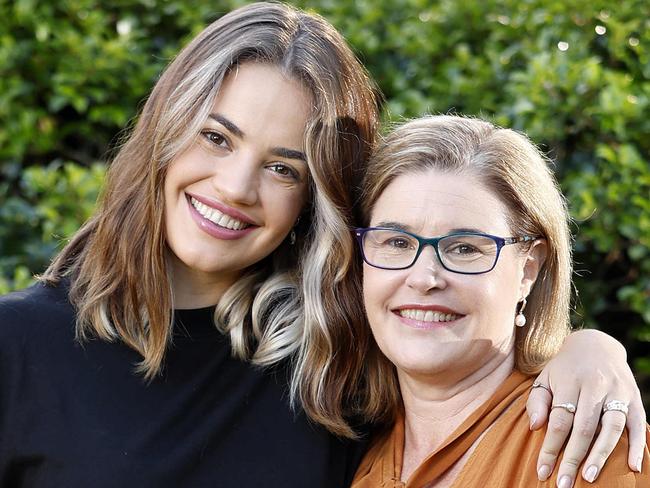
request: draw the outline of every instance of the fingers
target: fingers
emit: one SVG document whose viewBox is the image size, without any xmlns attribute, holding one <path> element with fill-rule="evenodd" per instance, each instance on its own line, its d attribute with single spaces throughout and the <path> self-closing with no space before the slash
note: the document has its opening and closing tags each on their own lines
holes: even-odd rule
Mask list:
<svg viewBox="0 0 650 488">
<path fill-rule="evenodd" d="M 536 430 L 545 425 L 548 419 L 548 414 L 551 407 L 552 395 L 546 375 L 540 374 L 534 383 L 529 395 L 526 405 L 527 413 L 529 417 L 531 430 Z"/>
<path fill-rule="evenodd" d="M 578 392 L 575 388 L 572 392 L 558 392 L 553 401 L 554 406 L 549 414 L 548 427 L 538 459 L 537 468 L 538 478 L 542 481 L 547 480 L 553 471 L 559 453 L 572 429 L 574 418 L 574 413 L 570 412 L 571 407 L 578 404 Z M 565 456 L 558 472 L 558 486 L 563 488 L 572 486 L 577 467 L 584 454 L 580 458 L 579 454 L 583 444 L 575 440 L 574 454 L 569 457 Z M 591 428 L 586 423 L 584 429 Z M 565 405 L 564 409 L 557 405 Z"/>
<path fill-rule="evenodd" d="M 602 428 L 583 466 L 582 475 L 586 481 L 593 482 L 599 475 L 603 466 L 615 448 L 626 426 L 628 430 L 629 445 L 628 454 L 628 466 L 634 471 L 640 472 L 642 468 L 642 462 L 646 439 L 646 417 L 640 394 L 637 387 L 633 384 L 632 389 L 635 393 L 630 404 L 627 416 L 624 411 L 616 410 L 621 404 L 625 405 L 625 401 L 611 401 L 611 396 L 602 404 L 611 407 L 612 403 L 620 405 L 602 413 L 601 423 Z M 615 394 L 615 398 L 624 398 L 625 394 Z"/>
<path fill-rule="evenodd" d="M 626 424 L 626 417 L 624 413 L 619 411 L 608 411 L 603 413 L 601 420 L 601 430 L 595 442 L 583 467 L 582 476 L 587 482 L 593 482 L 600 473 L 603 466 L 618 442 L 622 434 Z"/>
<path fill-rule="evenodd" d="M 610 407 L 603 417 L 601 430 L 580 473 L 587 480 L 596 479 L 619 439 L 625 424 L 629 431 L 628 465 L 634 470 L 639 469 L 644 450 L 645 436 L 645 415 L 636 383 L 627 363 L 624 350 L 620 344 L 611 342 L 611 338 L 595 331 L 583 331 L 570 335 L 558 356 L 546 366 L 544 372 L 548 371 L 544 384 L 552 386 L 553 405 L 570 402 L 579 405 L 574 419 L 570 412 L 554 407 L 548 417 L 548 427 L 538 459 L 538 474 L 541 481 L 548 479 L 557 463 L 557 456 L 571 431 L 562 461 L 558 468 L 558 486 L 572 486 L 577 474 L 577 470 L 588 449 L 590 439 L 594 434 L 605 402 Z M 535 428 L 544 415 L 543 411 L 544 393 L 536 390 L 527 406 L 530 417 L 537 413 Z M 625 423 L 623 407 L 629 403 L 629 413 Z"/>
<path fill-rule="evenodd" d="M 578 470 L 589 450 L 597 430 L 600 419 L 601 405 L 601 401 L 590 401 L 581 397 L 574 417 L 569 439 L 564 450 L 559 468 L 557 477 L 558 481 L 558 486 L 563 486 L 571 487 L 578 475 Z M 597 471 L 594 477 L 598 474 L 600 468 L 597 466 Z M 590 469 L 589 475 L 593 475 L 593 469 Z M 602 462 L 604 462 L 609 454 L 608 452 Z M 610 442 L 610 436 L 605 439 Z M 617 443 L 614 441 L 611 448 Z"/>
<path fill-rule="evenodd" d="M 632 471 L 641 472 L 642 466 L 642 462 L 646 439 L 646 418 L 645 411 L 641 402 L 640 394 L 629 404 L 629 411 L 626 424 L 628 431 L 629 441 L 628 464 Z"/>
</svg>

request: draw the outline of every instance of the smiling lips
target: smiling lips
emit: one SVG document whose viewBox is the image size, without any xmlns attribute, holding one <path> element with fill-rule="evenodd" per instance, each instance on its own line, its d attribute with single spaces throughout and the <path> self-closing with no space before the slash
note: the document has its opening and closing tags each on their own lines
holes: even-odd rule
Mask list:
<svg viewBox="0 0 650 488">
<path fill-rule="evenodd" d="M 403 317 L 423 322 L 447 322 L 458 319 L 460 315 L 449 313 L 447 314 L 429 310 L 411 309 L 399 309 L 399 314 Z"/>
<path fill-rule="evenodd" d="M 403 319 L 402 322 L 411 327 L 423 329 L 440 327 L 444 324 L 455 321 L 464 317 L 464 315 L 458 314 L 450 310 L 437 308 L 438 309 L 416 308 L 406 307 L 392 311 Z"/>
<path fill-rule="evenodd" d="M 217 202 L 211 203 L 201 196 L 197 196 L 186 194 L 187 201 L 191 217 L 201 230 L 213 237 L 222 240 L 236 240 L 245 236 L 260 227 L 248 219 L 235 209 L 231 209 Z"/>
<path fill-rule="evenodd" d="M 250 226 L 250 224 L 237 219 L 222 212 L 217 209 L 204 204 L 193 197 L 190 197 L 190 201 L 192 205 L 202 217 L 221 227 L 232 230 L 241 230 Z"/>
</svg>

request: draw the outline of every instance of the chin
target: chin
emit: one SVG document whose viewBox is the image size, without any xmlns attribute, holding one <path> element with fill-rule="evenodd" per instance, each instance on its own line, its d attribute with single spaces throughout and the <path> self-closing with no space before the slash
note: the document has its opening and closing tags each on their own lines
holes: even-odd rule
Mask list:
<svg viewBox="0 0 650 488">
<path fill-rule="evenodd" d="M 399 357 L 394 360 L 390 359 L 396 367 L 408 373 L 425 374 L 435 374 L 449 368 L 448 363 L 431 354 L 425 355 L 412 355 L 408 357 Z"/>
</svg>

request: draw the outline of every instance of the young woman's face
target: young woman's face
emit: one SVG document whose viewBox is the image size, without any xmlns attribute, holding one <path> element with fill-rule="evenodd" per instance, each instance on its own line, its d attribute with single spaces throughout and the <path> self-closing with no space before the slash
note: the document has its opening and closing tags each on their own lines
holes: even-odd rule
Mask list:
<svg viewBox="0 0 650 488">
<path fill-rule="evenodd" d="M 307 198 L 309 173 L 303 144 L 311 103 L 310 95 L 300 83 L 283 75 L 276 67 L 258 63 L 244 64 L 227 76 L 211 111 L 211 115 L 193 144 L 171 164 L 164 184 L 166 239 L 172 255 L 175 275 L 195 276 L 200 280 L 233 283 L 244 269 L 261 260 L 275 250 L 290 232 Z"/>
<path fill-rule="evenodd" d="M 526 259 L 515 244 L 503 247 L 494 270 L 484 274 L 467 275 L 450 272 L 442 267 L 433 248 L 427 245 L 411 268 L 400 270 L 382 270 L 364 263 L 363 274 L 364 304 L 375 339 L 383 353 L 397 366 L 399 372 L 418 376 L 437 377 L 445 381 L 457 381 L 492 361 L 504 359 L 511 353 L 514 343 L 514 321 L 516 304 L 522 298 Z M 443 236 L 452 232 L 470 230 L 502 237 L 511 237 L 507 219 L 507 210 L 500 200 L 473 177 L 431 170 L 398 176 L 379 197 L 372 213 L 370 226 L 398 227 L 423 237 Z"/>
</svg>

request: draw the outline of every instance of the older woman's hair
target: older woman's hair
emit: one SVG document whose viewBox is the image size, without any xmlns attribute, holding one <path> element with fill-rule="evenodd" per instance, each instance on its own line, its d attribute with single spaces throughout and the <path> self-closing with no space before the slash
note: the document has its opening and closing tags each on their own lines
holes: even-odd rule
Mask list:
<svg viewBox="0 0 650 488">
<path fill-rule="evenodd" d="M 348 365 L 331 366 L 332 344 L 354 345 L 357 331 L 364 328 L 363 320 L 340 321 L 341 328 L 326 327 L 322 310 L 327 310 L 337 317 L 351 317 L 356 304 L 340 296 L 358 296 L 355 284 L 341 281 L 341 271 L 356 259 L 354 248 L 347 235 L 352 219 L 354 197 L 350 190 L 370 152 L 378 125 L 378 97 L 368 76 L 340 34 L 323 18 L 277 3 L 255 3 L 236 10 L 215 21 L 186 46 L 164 72 L 147 100 L 132 132 L 112 162 L 96 214 L 76 234 L 41 278 L 50 285 L 69 277 L 71 300 L 78 312 L 76 335 L 81 342 L 92 336 L 107 340 L 121 340 L 142 355 L 139 369 L 148 380 L 160 372 L 171 335 L 173 305 L 164 228 L 163 182 L 169 165 L 194 142 L 207 118 L 224 79 L 240 63 L 257 62 L 272 65 L 305 85 L 312 95 L 311 116 L 304 136 L 311 181 L 311 201 L 300 220 L 298 241 L 293 247 L 285 243 L 281 249 L 247 271 L 224 295 L 216 309 L 216 323 L 231 339 L 234 355 L 266 366 L 292 356 L 295 366 L 291 384 L 292 399 L 300 398 L 308 415 L 340 434 L 351 435 L 338 406 L 344 403 L 343 391 L 355 389 L 355 377 L 348 377 Z"/>
<path fill-rule="evenodd" d="M 547 256 L 529 296 L 526 308 L 527 325 L 516 330 L 516 368 L 523 373 L 536 373 L 558 350 L 569 331 L 569 320 L 572 264 L 571 257 L 571 239 L 568 226 L 569 218 L 566 205 L 546 158 L 527 137 L 512 130 L 497 127 L 487 121 L 459 116 L 430 116 L 408 122 L 394 129 L 378 146 L 371 157 L 364 182 L 361 206 L 363 225 L 368 225 L 376 201 L 389 184 L 400 175 L 434 169 L 461 175 L 475 176 L 503 202 L 509 210 L 508 221 L 512 235 L 533 235 L 543 237 L 547 243 Z M 390 420 L 398 405 L 399 393 L 392 366 L 372 341 L 365 370 L 369 388 L 362 409 L 367 416 L 379 420 Z"/>
</svg>

